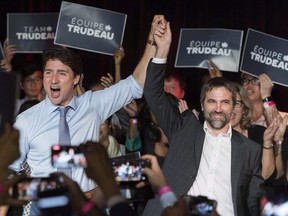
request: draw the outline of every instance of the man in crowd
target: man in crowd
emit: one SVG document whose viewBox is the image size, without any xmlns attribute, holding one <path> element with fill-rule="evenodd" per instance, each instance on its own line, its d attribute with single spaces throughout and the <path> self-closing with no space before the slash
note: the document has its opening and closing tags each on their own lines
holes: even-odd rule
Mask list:
<svg viewBox="0 0 288 216">
<path fill-rule="evenodd" d="M 168 137 L 169 143 L 169 151 L 163 166 L 163 171 L 168 182 L 177 195 L 184 194 L 195 196 L 205 196 L 210 199 L 218 201 L 217 212 L 221 215 L 259 215 L 259 198 L 261 194 L 260 186 L 263 182 L 261 175 L 261 147 L 256 143 L 248 139 L 231 128 L 229 120 L 236 102 L 236 89 L 234 84 L 225 78 L 214 78 L 202 87 L 200 103 L 204 113 L 205 121 L 202 126 L 190 109 L 181 114 L 175 110 L 164 93 L 163 84 L 165 77 L 166 61 L 171 42 L 171 35 L 169 23 L 167 22 L 165 31 L 167 32 L 166 37 L 160 37 L 155 36 L 154 39 L 157 44 L 157 50 L 155 56 L 148 66 L 144 92 L 145 97 L 160 126 Z M 144 215 L 160 215 L 161 210 L 160 205 L 159 198 L 149 201 L 144 211 Z"/>
<path fill-rule="evenodd" d="M 58 170 L 51 165 L 51 148 L 53 144 L 64 144 L 59 142 L 59 138 L 64 135 L 59 133 L 60 108 L 64 108 L 67 110 L 66 115 L 71 141 L 72 146 L 78 145 L 87 141 L 99 141 L 99 136 L 100 126 L 106 119 L 123 106 L 135 99 L 142 97 L 142 87 L 144 84 L 147 65 L 150 59 L 154 55 L 156 47 L 151 44 L 147 43 L 144 53 L 132 75 L 109 88 L 96 92 L 87 91 L 81 97 L 74 96 L 74 88 L 78 84 L 82 70 L 82 65 L 81 58 L 74 52 L 70 49 L 63 47 L 55 47 L 44 51 L 42 59 L 43 63 L 43 83 L 47 96 L 43 101 L 18 116 L 16 121 L 15 126 L 20 132 L 20 147 L 21 157 L 10 166 L 16 172 L 20 171 L 21 164 L 26 158 L 31 170 L 31 176 L 36 177 L 42 177 Z M 71 178 L 78 183 L 84 192 L 88 192 L 87 196 L 91 195 L 91 191 L 96 187 L 95 183 L 86 176 L 83 168 L 72 168 Z M 151 31 L 147 39 L 152 41 L 155 27 L 163 20 L 163 16 L 155 16 L 151 26 Z M 39 213 L 35 204 L 32 204 L 31 211 L 31 215 L 38 215 Z"/>
</svg>

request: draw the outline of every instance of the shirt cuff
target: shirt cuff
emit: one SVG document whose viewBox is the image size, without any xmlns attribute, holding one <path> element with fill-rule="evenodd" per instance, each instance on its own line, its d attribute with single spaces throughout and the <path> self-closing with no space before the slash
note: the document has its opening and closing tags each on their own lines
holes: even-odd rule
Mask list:
<svg viewBox="0 0 288 216">
<path fill-rule="evenodd" d="M 165 64 L 167 62 L 167 58 L 155 58 L 155 56 L 152 60 L 153 63 L 160 64 Z"/>
</svg>

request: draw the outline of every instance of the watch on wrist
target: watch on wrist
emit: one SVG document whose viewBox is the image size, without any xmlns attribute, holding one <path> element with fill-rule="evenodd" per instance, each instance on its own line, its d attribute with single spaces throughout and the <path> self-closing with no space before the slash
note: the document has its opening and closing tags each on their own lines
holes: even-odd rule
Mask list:
<svg viewBox="0 0 288 216">
<path fill-rule="evenodd" d="M 264 102 L 268 102 L 273 101 L 273 99 L 270 95 L 269 97 L 267 97 L 263 99 L 262 100 L 263 104 Z"/>
<path fill-rule="evenodd" d="M 153 40 L 148 39 L 147 42 L 149 44 L 152 46 L 157 46 L 156 42 Z"/>
</svg>

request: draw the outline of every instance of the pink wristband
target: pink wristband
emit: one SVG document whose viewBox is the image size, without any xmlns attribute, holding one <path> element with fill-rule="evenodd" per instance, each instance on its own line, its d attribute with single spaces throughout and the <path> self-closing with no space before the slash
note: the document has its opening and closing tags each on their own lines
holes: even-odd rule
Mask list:
<svg viewBox="0 0 288 216">
<path fill-rule="evenodd" d="M 86 203 L 82 206 L 81 212 L 81 216 L 84 216 L 88 214 L 96 205 L 96 203 L 91 201 Z"/>
<path fill-rule="evenodd" d="M 161 196 L 166 193 L 172 191 L 172 188 L 169 186 L 165 186 L 163 187 L 158 191 L 158 195 Z"/>
<path fill-rule="evenodd" d="M 5 186 L 4 185 L 0 183 L 0 193 L 6 192 L 5 191 Z"/>
<path fill-rule="evenodd" d="M 272 107 L 276 107 L 276 103 L 274 101 L 270 101 L 268 102 L 264 102 L 263 104 L 264 108 Z"/>
</svg>

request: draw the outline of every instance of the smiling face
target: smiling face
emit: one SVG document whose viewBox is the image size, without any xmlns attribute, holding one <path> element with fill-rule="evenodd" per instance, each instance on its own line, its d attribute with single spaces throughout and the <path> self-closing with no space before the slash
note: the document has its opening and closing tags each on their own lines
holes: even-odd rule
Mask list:
<svg viewBox="0 0 288 216">
<path fill-rule="evenodd" d="M 73 97 L 74 86 L 78 83 L 80 79 L 80 75 L 75 76 L 73 72 L 70 67 L 62 63 L 61 61 L 57 60 L 48 60 L 45 66 L 43 76 L 43 84 L 46 92 L 49 98 L 53 104 L 61 106 L 65 106 L 69 104 L 69 103 Z"/>
<path fill-rule="evenodd" d="M 252 101 L 254 101 L 261 100 L 260 85 L 261 84 L 254 84 L 250 81 L 248 84 L 242 86 L 246 89 L 249 99 Z M 251 80 L 256 78 L 248 74 L 244 74 L 244 72 L 241 77 L 241 79 L 247 79 Z"/>
<path fill-rule="evenodd" d="M 216 135 L 222 132 L 225 133 L 228 131 L 229 125 L 229 121 L 233 110 L 233 106 L 232 95 L 230 91 L 224 87 L 216 87 L 207 92 L 206 95 L 204 102 L 202 105 L 202 110 L 203 108 L 205 118 L 208 124 L 207 123 L 208 126 L 213 132 Z"/>
</svg>

